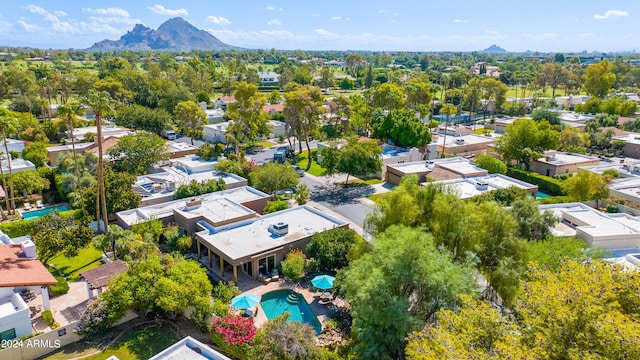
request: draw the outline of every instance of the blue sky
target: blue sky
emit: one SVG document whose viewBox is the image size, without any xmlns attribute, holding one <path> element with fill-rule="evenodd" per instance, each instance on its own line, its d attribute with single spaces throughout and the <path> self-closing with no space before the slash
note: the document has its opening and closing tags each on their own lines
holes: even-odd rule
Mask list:
<svg viewBox="0 0 640 360">
<path fill-rule="evenodd" d="M 224 42 L 241 47 L 271 49 L 338 50 L 474 51 L 496 44 L 510 51 L 627 51 L 640 48 L 640 0 L 529 1 L 507 0 L 480 1 L 454 0 L 430 1 L 419 0 L 319 1 L 247 1 L 243 0 L 209 1 L 111 0 L 99 1 L 34 1 L 12 0 L 0 8 L 0 46 L 31 46 L 43 48 L 86 48 L 103 39 L 117 39 L 138 22 L 155 29 L 170 17 L 180 16 L 197 27 L 207 30 Z"/>
</svg>

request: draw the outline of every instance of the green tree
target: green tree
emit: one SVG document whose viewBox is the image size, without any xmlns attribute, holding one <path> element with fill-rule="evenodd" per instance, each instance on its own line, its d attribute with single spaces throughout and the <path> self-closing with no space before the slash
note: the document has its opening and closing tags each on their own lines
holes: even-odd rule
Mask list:
<svg viewBox="0 0 640 360">
<path fill-rule="evenodd" d="M 176 190 L 174 194 L 174 199 L 179 199 L 196 196 L 209 193 L 225 190 L 226 188 L 226 182 L 221 178 L 217 179 L 212 179 L 203 181 L 193 180 L 188 184 L 183 184 L 179 186 Z"/>
<path fill-rule="evenodd" d="M 446 138 L 448 130 L 448 127 L 451 115 L 454 115 L 458 113 L 458 108 L 452 104 L 447 104 L 443 105 L 440 109 L 440 114 L 444 114 L 446 116 L 445 129 L 444 128 L 443 144 L 446 144 Z M 443 150 L 441 156 L 443 159 L 445 156 L 445 146 L 443 146 Z"/>
<path fill-rule="evenodd" d="M 374 86 L 370 89 L 371 93 L 371 106 L 375 109 L 379 108 L 388 111 L 405 108 L 406 98 L 403 88 L 396 84 L 388 83 L 384 83 L 379 85 Z"/>
<path fill-rule="evenodd" d="M 334 76 L 332 70 L 329 66 L 323 66 L 320 71 L 320 77 L 316 82 L 317 85 L 322 89 L 328 89 L 334 86 L 335 81 Z"/>
<path fill-rule="evenodd" d="M 115 172 L 109 167 L 105 169 L 104 175 L 105 186 L 106 190 L 110 195 L 106 202 L 104 211 L 108 214 L 114 214 L 117 212 L 138 207 L 140 200 L 140 196 L 133 189 L 133 185 L 136 180 L 136 176 L 126 173 L 121 173 Z M 85 204 L 89 213 L 96 210 L 96 201 L 92 198 L 96 195 L 98 188 L 96 183 L 94 185 L 82 188 L 78 193 L 78 196 L 84 196 Z M 76 208 L 80 200 L 76 197 L 71 202 Z"/>
<path fill-rule="evenodd" d="M 37 220 L 35 224 L 35 230 L 32 237 L 37 249 L 39 259 L 45 263 L 57 255 L 61 254 L 67 257 L 73 257 L 77 255 L 79 250 L 87 246 L 93 236 L 93 231 L 88 225 L 87 219 L 77 219 L 73 216 L 63 218 L 57 213 L 50 213 Z"/>
<path fill-rule="evenodd" d="M 349 263 L 347 255 L 354 244 L 359 241 L 364 241 L 352 229 L 346 228 L 336 228 L 314 234 L 307 245 L 306 250 L 310 257 L 316 260 L 321 271 L 335 271 L 346 267 Z"/>
<path fill-rule="evenodd" d="M 607 181 L 600 175 L 580 168 L 577 173 L 574 174 L 568 179 L 564 183 L 567 194 L 572 200 L 580 202 L 592 200 L 596 200 L 596 201 L 607 198 L 609 194 Z"/>
<path fill-rule="evenodd" d="M 539 108 L 535 110 L 531 113 L 531 118 L 536 121 L 540 121 L 544 120 L 548 121 L 552 125 L 560 125 L 559 112 L 553 110 L 549 108 L 543 108 Z"/>
<path fill-rule="evenodd" d="M 506 132 L 497 142 L 497 150 L 506 162 L 517 160 L 519 164 L 523 164 L 527 171 L 532 160 L 541 157 L 544 150 L 553 149 L 557 147 L 560 136 L 558 132 L 551 128 L 550 124 L 546 121 L 537 122 L 527 119 L 517 119 L 514 123 L 507 126 Z"/>
<path fill-rule="evenodd" d="M 108 153 L 111 158 L 114 159 L 114 169 L 117 171 L 123 171 L 135 175 L 139 175 L 146 174 L 149 168 L 155 164 L 161 161 L 169 158 L 169 152 L 165 141 L 159 135 L 144 131 L 139 131 L 134 134 L 125 135 L 119 139 L 117 143 Z"/>
<path fill-rule="evenodd" d="M 371 122 L 372 133 L 372 137 L 384 141 L 391 140 L 395 145 L 403 147 L 418 147 L 423 146 L 431 141 L 431 134 L 428 127 L 423 124 L 417 117 L 413 111 L 404 110 L 395 110 L 385 113 L 379 110 L 375 113 Z"/>
<path fill-rule="evenodd" d="M 17 173 L 12 176 L 13 177 L 14 189 L 19 193 L 25 192 L 28 194 L 33 194 L 50 188 L 50 183 L 48 179 L 41 177 L 37 171 L 23 171 Z"/>
<path fill-rule="evenodd" d="M 326 169 L 324 175 L 332 175 L 336 173 L 340 157 L 342 153 L 341 149 L 336 146 L 328 146 L 322 148 L 319 152 L 322 158 L 321 166 Z"/>
<path fill-rule="evenodd" d="M 256 168 L 249 176 L 253 185 L 260 190 L 273 195 L 277 190 L 281 190 L 291 188 L 297 185 L 299 181 L 299 175 L 291 168 L 286 165 L 275 163 L 268 163 L 263 166 Z"/>
<path fill-rule="evenodd" d="M 487 100 L 481 103 L 481 104 L 485 120 L 489 105 L 493 104 L 496 109 L 501 109 L 506 99 L 507 87 L 504 83 L 499 80 L 492 78 L 486 78 L 481 81 L 480 85 L 481 93 L 481 99 Z"/>
<path fill-rule="evenodd" d="M 202 135 L 203 125 L 205 124 L 206 116 L 205 112 L 201 109 L 199 105 L 190 100 L 180 102 L 176 105 L 173 111 L 176 122 L 177 125 L 182 129 L 183 133 L 191 138 L 191 144 L 194 145 L 193 141 L 194 137 Z"/>
<path fill-rule="evenodd" d="M 173 318 L 192 305 L 195 309 L 208 308 L 211 298 L 212 286 L 203 267 L 195 261 L 174 258 L 168 254 L 162 257 L 152 256 L 136 262 L 132 262 L 127 272 L 111 279 L 108 290 L 101 295 L 114 318 L 122 318 L 128 309 L 132 309 L 143 315 L 156 311 L 163 313 Z"/>
<path fill-rule="evenodd" d="M 253 340 L 248 358 L 255 359 L 274 359 L 297 360 L 317 360 L 321 359 L 321 348 L 316 345 L 315 332 L 313 328 L 307 324 L 295 321 L 289 321 L 289 314 L 287 313 L 266 322 L 257 332 Z"/>
<path fill-rule="evenodd" d="M 479 155 L 474 161 L 478 167 L 482 168 L 486 170 L 490 173 L 506 174 L 507 170 L 506 164 L 502 161 L 490 155 Z"/>
<path fill-rule="evenodd" d="M 309 196 L 310 190 L 308 186 L 304 183 L 300 182 L 295 192 L 295 199 L 298 205 L 303 205 L 307 203 Z"/>
<path fill-rule="evenodd" d="M 545 239 L 550 232 L 549 228 L 554 226 L 557 223 L 558 219 L 548 210 L 542 213 L 538 209 L 538 207 L 533 199 L 524 199 L 514 202 L 510 211 L 518 225 L 518 236 L 525 239 L 534 240 L 540 240 Z"/>
<path fill-rule="evenodd" d="M 584 154 L 586 153 L 586 148 L 590 147 L 591 141 L 591 137 L 589 133 L 581 131 L 581 130 L 575 127 L 565 126 L 560 133 L 558 148 L 559 151 L 571 152 L 575 153 Z"/>
<path fill-rule="evenodd" d="M 31 162 L 38 167 L 44 166 L 49 159 L 47 153 L 47 146 L 45 143 L 37 141 L 39 142 L 33 142 L 26 146 L 23 150 L 23 158 Z"/>
<path fill-rule="evenodd" d="M 244 82 L 240 82 L 235 90 L 234 95 L 236 102 L 229 104 L 228 115 L 232 121 L 226 131 L 225 135 L 232 138 L 235 144 L 235 150 L 238 161 L 240 162 L 240 142 L 245 140 L 252 141 L 262 135 L 268 135 L 269 131 L 266 115 L 262 111 L 265 101 L 264 96 L 258 92 L 258 86 Z"/>
<path fill-rule="evenodd" d="M 81 104 L 75 101 L 71 101 L 58 107 L 57 111 L 57 115 L 62 118 L 66 118 L 68 123 L 68 130 L 70 134 L 73 134 L 74 126 L 74 122 L 76 115 L 83 115 L 85 111 Z M 80 174 L 78 164 L 77 154 L 75 148 L 75 137 L 71 135 L 72 152 L 73 156 L 74 168 L 74 172 L 77 182 L 77 188 L 81 188 L 80 178 Z M 84 199 L 81 202 L 81 208 L 83 213 L 83 217 L 87 215 L 86 210 L 84 204 Z"/>
<path fill-rule="evenodd" d="M 467 265 L 453 263 L 451 254 L 437 249 L 430 235 L 419 229 L 412 229 L 405 227 L 393 226 L 371 241 L 372 250 L 351 263 L 349 267 L 338 273 L 338 283 L 351 307 L 353 319 L 352 326 L 352 335 L 355 342 L 354 350 L 361 358 L 401 358 L 405 347 L 407 334 L 419 330 L 440 308 L 453 309 L 460 305 L 460 294 L 471 294 L 475 293 L 475 284 L 471 270 Z"/>
<path fill-rule="evenodd" d="M 139 105 L 121 107 L 116 113 L 115 118 L 117 124 L 121 126 L 137 130 L 144 130 L 159 135 L 171 124 L 171 115 L 165 110 L 161 108 L 157 108 L 153 109 Z"/>
<path fill-rule="evenodd" d="M 98 229 L 100 229 L 101 218 L 104 225 L 104 231 L 108 233 L 108 219 L 106 193 L 105 184 L 103 151 L 102 120 L 102 116 L 112 110 L 111 107 L 114 101 L 107 92 L 98 92 L 94 90 L 90 90 L 87 97 L 83 98 L 83 102 L 87 105 L 94 111 L 96 120 L 98 152 L 97 178 L 96 201 L 95 200 L 96 222 L 98 225 Z"/>
<path fill-rule="evenodd" d="M 195 151 L 195 155 L 205 160 L 215 159 L 223 154 L 224 149 L 224 145 L 221 143 L 210 144 L 209 142 L 205 142 L 204 144 Z"/>
<path fill-rule="evenodd" d="M 306 256 L 298 249 L 293 249 L 287 253 L 285 258 L 280 265 L 282 270 L 282 274 L 287 278 L 294 282 L 299 281 L 303 275 L 306 265 Z"/>
<path fill-rule="evenodd" d="M 606 59 L 599 62 L 588 66 L 584 75 L 583 74 L 584 83 L 583 87 L 587 94 L 594 97 L 603 98 L 608 94 L 612 86 L 616 80 L 616 75 L 611 72 L 613 68 L 613 64 Z"/>
<path fill-rule="evenodd" d="M 283 200 L 271 200 L 270 202 L 269 200 L 263 210 L 263 214 L 267 214 L 272 213 L 290 208 L 287 202 Z"/>
<path fill-rule="evenodd" d="M 338 172 L 344 173 L 348 174 L 344 185 L 348 184 L 349 176 L 363 176 L 373 174 L 380 171 L 382 165 L 381 156 L 382 151 L 381 149 L 374 140 L 363 141 L 361 142 L 356 139 L 351 139 L 347 145 L 344 148 L 337 165 Z"/>
<path fill-rule="evenodd" d="M 320 117 L 324 110 L 322 107 L 323 102 L 320 88 L 304 86 L 285 93 L 285 100 L 284 113 L 290 132 L 295 134 L 300 143 L 305 142 L 307 150 L 307 156 L 308 160 L 306 170 L 310 169 L 312 160 L 311 151 L 309 144 L 309 136 L 315 135 L 319 129 Z M 291 147 L 295 150 L 295 145 Z"/>
</svg>

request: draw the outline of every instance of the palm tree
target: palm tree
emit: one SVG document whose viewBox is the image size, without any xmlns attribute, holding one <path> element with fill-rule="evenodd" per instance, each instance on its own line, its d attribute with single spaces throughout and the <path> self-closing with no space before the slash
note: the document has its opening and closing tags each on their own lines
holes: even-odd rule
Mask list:
<svg viewBox="0 0 640 360">
<path fill-rule="evenodd" d="M 78 164 L 77 156 L 75 146 L 75 138 L 73 135 L 74 126 L 73 122 L 76 115 L 84 115 L 84 108 L 77 102 L 69 102 L 65 104 L 58 107 L 57 114 L 60 117 L 66 117 L 68 121 L 69 131 L 70 136 L 72 144 L 72 149 L 74 164 L 75 175 L 77 180 L 77 189 L 79 190 L 81 186 Z M 86 211 L 84 201 L 84 197 L 81 196 L 81 206 L 83 214 L 86 218 Z"/>
<path fill-rule="evenodd" d="M 441 107 L 440 112 L 440 114 L 445 114 L 446 116 L 446 120 L 444 132 L 443 143 L 441 158 L 445 158 L 446 139 L 449 121 L 451 115 L 457 114 L 458 110 L 458 109 L 455 105 L 451 104 L 445 104 Z"/>
<path fill-rule="evenodd" d="M 94 90 L 90 90 L 87 96 L 83 100 L 84 103 L 92 108 L 95 115 L 97 132 L 96 136 L 96 140 L 98 144 L 98 155 L 97 178 L 97 182 L 98 190 L 96 196 L 96 218 L 98 230 L 100 226 L 100 213 L 102 213 L 104 233 L 107 234 L 109 229 L 108 224 L 108 216 L 106 204 L 106 194 L 104 180 L 104 172 L 103 149 L 102 144 L 103 140 L 102 131 L 102 117 L 104 113 L 110 111 L 114 101 L 106 91 L 99 92 Z"/>
<path fill-rule="evenodd" d="M 15 199 L 13 185 L 12 172 L 11 157 L 8 148 L 7 138 L 6 133 L 10 131 L 16 127 L 17 119 L 9 116 L 0 116 L 0 131 L 3 138 L 5 153 L 7 157 L 7 161 L 9 172 L 9 190 L 10 202 L 11 204 L 8 210 L 11 215 L 15 212 Z"/>
</svg>

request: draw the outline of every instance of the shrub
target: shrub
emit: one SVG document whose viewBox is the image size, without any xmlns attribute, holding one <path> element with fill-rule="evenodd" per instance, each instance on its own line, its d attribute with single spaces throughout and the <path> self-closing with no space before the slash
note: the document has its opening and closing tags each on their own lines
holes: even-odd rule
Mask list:
<svg viewBox="0 0 640 360">
<path fill-rule="evenodd" d="M 288 204 L 286 201 L 280 200 L 275 200 L 271 201 L 268 201 L 263 211 L 263 214 L 267 214 L 283 210 L 288 209 Z"/>
<path fill-rule="evenodd" d="M 51 327 L 54 323 L 53 315 L 51 311 L 52 310 L 44 310 L 42 314 L 42 318 L 45 322 L 47 325 Z"/>
<path fill-rule="evenodd" d="M 507 168 L 507 175 L 512 177 L 529 183 L 534 184 L 539 186 L 540 190 L 553 195 L 563 195 L 566 193 L 564 189 L 563 185 L 561 181 L 550 177 L 531 172 L 527 172 L 523 170 L 511 167 Z"/>
<path fill-rule="evenodd" d="M 542 204 L 551 204 L 566 203 L 573 202 L 573 200 L 568 196 L 551 196 L 551 197 L 540 199 L 537 200 L 537 203 Z"/>
<path fill-rule="evenodd" d="M 176 246 L 177 250 L 184 252 L 190 249 L 192 245 L 192 240 L 191 236 L 186 235 L 181 237 L 176 241 Z"/>
<path fill-rule="evenodd" d="M 606 209 L 607 213 L 619 213 L 620 211 L 617 205 L 615 204 L 608 204 Z"/>
<path fill-rule="evenodd" d="M 306 263 L 306 257 L 302 251 L 298 249 L 293 249 L 286 255 L 285 260 L 281 262 L 281 266 L 283 275 L 287 278 L 295 282 L 299 280 L 302 276 L 304 272 Z"/>
<path fill-rule="evenodd" d="M 249 348 L 248 343 L 253 339 L 256 334 L 257 330 L 253 323 L 253 318 L 244 318 L 238 315 L 229 314 L 225 316 L 216 318 L 212 324 L 211 333 L 212 340 L 215 344 L 223 349 L 225 353 L 239 359 L 246 359 Z"/>
<path fill-rule="evenodd" d="M 5 222 L 0 225 L 0 229 L 7 235 L 12 238 L 23 236 L 31 234 L 34 234 L 35 230 L 35 220 L 18 220 L 20 221 Z"/>
<path fill-rule="evenodd" d="M 96 335 L 103 333 L 109 329 L 113 322 L 113 321 L 109 315 L 108 307 L 102 298 L 98 298 L 90 303 L 80 319 L 78 325 L 74 331 L 83 336 L 90 338 Z"/>
<path fill-rule="evenodd" d="M 54 276 L 57 281 L 56 285 L 49 286 L 49 291 L 51 295 L 52 296 L 56 296 L 65 294 L 69 291 L 69 287 L 68 283 L 64 277 L 60 276 Z"/>
</svg>

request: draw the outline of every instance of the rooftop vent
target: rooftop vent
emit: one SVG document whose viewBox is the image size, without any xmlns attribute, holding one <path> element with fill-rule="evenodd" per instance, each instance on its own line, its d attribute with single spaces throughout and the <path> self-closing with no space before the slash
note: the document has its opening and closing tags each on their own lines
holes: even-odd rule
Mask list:
<svg viewBox="0 0 640 360">
<path fill-rule="evenodd" d="M 458 139 L 455 140 L 455 143 L 458 144 L 462 144 L 466 141 L 463 139 L 458 138 Z"/>
<path fill-rule="evenodd" d="M 488 190 L 488 183 L 482 181 L 478 181 L 477 183 L 476 181 L 476 189 L 480 191 L 484 191 Z"/>
<path fill-rule="evenodd" d="M 193 198 L 191 199 L 186 201 L 186 205 L 188 208 L 195 207 L 201 205 L 202 201 L 200 198 Z"/>
<path fill-rule="evenodd" d="M 162 184 L 160 183 L 154 183 L 152 186 L 154 192 L 158 192 L 162 191 Z"/>
<path fill-rule="evenodd" d="M 275 235 L 280 236 L 284 235 L 288 233 L 288 224 L 283 222 L 279 222 L 275 224 L 271 224 L 269 227 L 269 231 Z"/>
<path fill-rule="evenodd" d="M 35 258 L 37 257 L 35 244 L 30 240 L 26 240 L 21 242 L 21 246 L 24 258 Z"/>
<path fill-rule="evenodd" d="M 168 191 L 174 191 L 175 189 L 175 182 L 173 181 L 168 181 L 166 185 Z"/>
<path fill-rule="evenodd" d="M 554 153 L 553 155 L 549 155 L 545 156 L 546 161 L 556 161 L 556 157 Z"/>
</svg>

